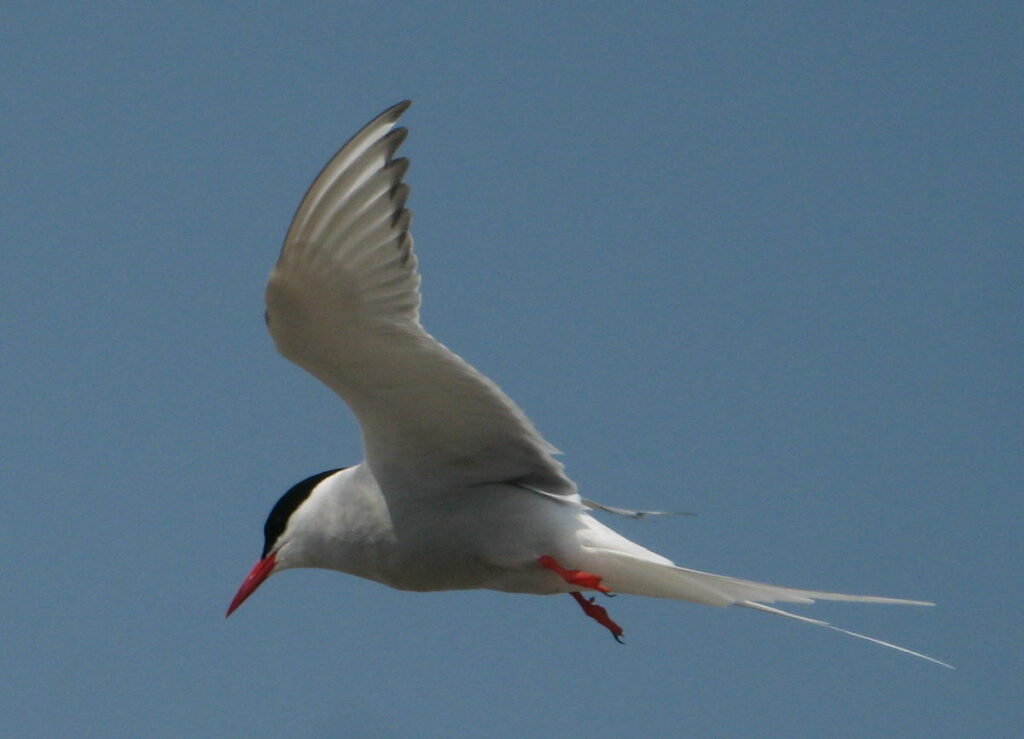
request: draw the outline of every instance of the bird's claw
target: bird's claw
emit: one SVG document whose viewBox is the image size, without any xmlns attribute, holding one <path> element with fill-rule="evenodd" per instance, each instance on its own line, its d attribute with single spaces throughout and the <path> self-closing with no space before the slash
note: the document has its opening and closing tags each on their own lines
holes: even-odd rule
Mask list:
<svg viewBox="0 0 1024 739">
<path fill-rule="evenodd" d="M 621 637 L 624 633 L 622 628 L 610 618 L 605 608 L 596 604 L 596 598 L 592 597 L 588 599 L 578 592 L 572 592 L 570 593 L 583 610 L 585 614 L 609 630 L 618 643 L 623 644 Z"/>
</svg>

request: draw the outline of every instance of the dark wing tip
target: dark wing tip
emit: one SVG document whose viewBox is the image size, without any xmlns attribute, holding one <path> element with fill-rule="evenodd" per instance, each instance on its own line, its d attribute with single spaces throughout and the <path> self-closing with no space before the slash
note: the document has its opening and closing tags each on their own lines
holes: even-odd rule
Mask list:
<svg viewBox="0 0 1024 739">
<path fill-rule="evenodd" d="M 392 122 L 396 120 L 412 105 L 412 100 L 406 99 L 392 106 L 384 111 L 378 118 L 386 118 L 392 121 Z"/>
<path fill-rule="evenodd" d="M 398 127 L 390 131 L 383 136 L 380 142 L 386 149 L 386 156 L 389 161 L 394 155 L 408 136 L 408 129 L 404 127 Z"/>
<path fill-rule="evenodd" d="M 401 213 L 405 208 L 406 201 L 409 195 L 410 189 L 408 185 L 404 183 L 400 183 L 391 188 L 389 195 L 395 212 L 392 220 L 393 224 L 396 224 Z"/>
<path fill-rule="evenodd" d="M 409 230 L 412 217 L 412 211 L 403 207 L 400 209 L 396 210 L 395 214 L 392 219 L 392 228 L 399 232 L 404 237 Z"/>
</svg>

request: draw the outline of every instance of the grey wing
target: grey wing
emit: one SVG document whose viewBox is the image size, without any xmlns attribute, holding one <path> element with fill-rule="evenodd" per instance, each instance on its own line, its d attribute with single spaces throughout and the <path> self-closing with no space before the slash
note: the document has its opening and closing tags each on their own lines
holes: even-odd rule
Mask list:
<svg viewBox="0 0 1024 739">
<path fill-rule="evenodd" d="M 406 129 L 392 127 L 410 103 L 404 102 L 390 108 L 365 126 L 332 158 L 308 190 L 292 222 L 266 289 L 267 323 L 279 352 L 321 380 L 345 400 L 360 422 L 368 464 L 380 482 L 405 489 L 426 484 L 440 488 L 510 480 L 557 495 L 574 496 L 577 492 L 547 443 L 522 411 L 491 381 L 424 331 L 419 321 L 420 281 L 409 226 L 412 213 L 404 207 L 409 190 L 403 180 L 409 161 L 393 157 L 406 135 Z"/>
</svg>

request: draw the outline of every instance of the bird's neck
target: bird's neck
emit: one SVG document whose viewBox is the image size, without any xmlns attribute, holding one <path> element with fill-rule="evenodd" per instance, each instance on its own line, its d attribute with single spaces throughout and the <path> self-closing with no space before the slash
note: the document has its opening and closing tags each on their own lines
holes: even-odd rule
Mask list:
<svg viewBox="0 0 1024 739">
<path fill-rule="evenodd" d="M 296 512 L 289 524 L 293 529 L 287 557 L 289 567 L 310 567 L 330 569 L 377 580 L 387 567 L 389 557 L 394 548 L 394 531 L 386 502 L 369 468 L 363 464 L 340 471 L 323 481 Z"/>
</svg>

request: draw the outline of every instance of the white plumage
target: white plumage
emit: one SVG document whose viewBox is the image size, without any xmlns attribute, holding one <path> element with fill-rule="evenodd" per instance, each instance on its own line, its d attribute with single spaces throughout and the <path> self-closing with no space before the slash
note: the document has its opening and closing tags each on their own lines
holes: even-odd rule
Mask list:
<svg viewBox="0 0 1024 739">
<path fill-rule="evenodd" d="M 785 612 L 764 604 L 826 600 L 922 605 L 926 602 L 795 589 L 706 573 L 680 567 L 615 532 L 589 515 L 593 507 L 630 514 L 582 499 L 555 454 L 526 416 L 496 385 L 425 332 L 418 319 L 420 279 L 409 228 L 408 188 L 402 181 L 409 162 L 394 156 L 407 131 L 393 126 L 410 103 L 401 103 L 385 111 L 356 134 L 330 161 L 307 192 L 293 220 L 266 289 L 267 325 L 279 351 L 334 390 L 354 412 L 362 429 L 365 462 L 300 484 L 277 504 L 267 524 L 264 556 L 243 584 L 229 614 L 271 573 L 294 567 L 319 567 L 339 570 L 406 590 L 487 589 L 540 594 L 597 589 L 719 606 L 738 605 L 826 626 L 824 622 Z M 622 632 L 599 606 L 576 595 L 585 611 L 618 635 Z M 916 652 L 831 626 L 829 627 L 945 665 Z"/>
</svg>

